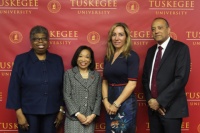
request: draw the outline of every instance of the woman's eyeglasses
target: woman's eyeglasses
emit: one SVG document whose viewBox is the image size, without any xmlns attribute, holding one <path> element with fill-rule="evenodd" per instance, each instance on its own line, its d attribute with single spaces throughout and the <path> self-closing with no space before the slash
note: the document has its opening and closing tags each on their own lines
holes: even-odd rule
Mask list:
<svg viewBox="0 0 200 133">
<path fill-rule="evenodd" d="M 33 41 L 37 42 L 42 41 L 47 41 L 47 38 L 45 37 L 41 37 L 43 38 L 33 38 Z"/>
</svg>

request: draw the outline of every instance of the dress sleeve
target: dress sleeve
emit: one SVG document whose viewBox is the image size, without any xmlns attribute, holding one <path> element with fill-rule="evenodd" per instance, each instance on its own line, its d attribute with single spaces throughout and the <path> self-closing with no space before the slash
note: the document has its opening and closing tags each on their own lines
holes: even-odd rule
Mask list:
<svg viewBox="0 0 200 133">
<path fill-rule="evenodd" d="M 79 108 L 73 99 L 72 100 L 72 95 L 75 95 L 73 91 L 72 85 L 70 79 L 71 81 L 69 73 L 70 70 L 69 70 L 65 72 L 64 75 L 63 90 L 64 101 L 67 109 L 70 116 L 74 115 L 75 113 L 80 111 Z"/>
<path fill-rule="evenodd" d="M 60 106 L 64 106 L 63 93 L 63 84 L 61 84 L 60 88 L 59 88 L 61 93 L 60 94 Z M 62 58 L 60 56 L 59 61 L 60 66 L 62 73 L 62 77 L 64 77 L 64 66 Z M 63 82 L 63 79 L 62 80 Z"/>
<path fill-rule="evenodd" d="M 10 109 L 17 109 L 21 108 L 21 96 L 20 98 L 21 92 L 21 83 L 20 85 L 21 81 L 22 71 L 22 66 L 21 66 L 22 64 L 20 63 L 21 59 L 17 56 L 15 59 L 10 80 L 8 89 L 8 93 L 6 107 Z"/>
<path fill-rule="evenodd" d="M 131 51 L 131 55 L 129 57 L 128 55 L 127 61 L 128 75 L 128 80 L 135 81 L 136 81 L 138 77 L 139 65 L 139 57 L 137 53 L 133 51 Z"/>
</svg>

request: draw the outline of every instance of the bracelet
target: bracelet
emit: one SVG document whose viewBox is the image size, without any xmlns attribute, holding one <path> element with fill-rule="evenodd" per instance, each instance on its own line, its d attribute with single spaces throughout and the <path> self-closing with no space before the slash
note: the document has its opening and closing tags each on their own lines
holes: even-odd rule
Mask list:
<svg viewBox="0 0 200 133">
<path fill-rule="evenodd" d="M 65 112 L 61 107 L 59 111 L 63 113 L 64 115 L 65 113 Z"/>
<path fill-rule="evenodd" d="M 76 112 L 78 113 L 75 113 L 76 118 L 80 113 L 81 112 Z"/>
<path fill-rule="evenodd" d="M 116 108 L 118 108 L 122 105 L 117 105 L 114 101 L 113 104 Z"/>
<path fill-rule="evenodd" d="M 109 97 L 105 97 L 101 100 L 103 101 Z"/>
</svg>

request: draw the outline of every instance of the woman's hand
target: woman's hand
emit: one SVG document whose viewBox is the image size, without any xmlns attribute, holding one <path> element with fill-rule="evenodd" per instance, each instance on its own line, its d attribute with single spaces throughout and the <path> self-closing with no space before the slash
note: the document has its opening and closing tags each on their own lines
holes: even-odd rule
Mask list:
<svg viewBox="0 0 200 133">
<path fill-rule="evenodd" d="M 109 109 L 108 114 L 111 115 L 115 115 L 117 113 L 118 109 L 117 107 L 112 104 Z"/>
<path fill-rule="evenodd" d="M 106 110 L 109 115 L 115 115 L 118 110 L 119 109 L 112 104 L 109 104 L 111 103 L 107 101 L 109 100 L 104 100 L 103 102 Z"/>
<path fill-rule="evenodd" d="M 59 111 L 57 115 L 56 119 L 54 123 L 56 128 L 58 128 L 61 123 L 62 123 L 64 116 L 63 112 Z"/>
<path fill-rule="evenodd" d="M 95 118 L 97 116 L 94 114 L 92 114 L 86 117 L 86 121 L 83 123 L 82 124 L 86 125 L 90 125 Z"/>
<path fill-rule="evenodd" d="M 29 126 L 29 125 L 24 114 L 23 113 L 21 108 L 16 110 L 16 114 L 18 122 L 19 128 L 20 128 L 24 130 L 28 130 Z"/>
<path fill-rule="evenodd" d="M 84 115 L 80 113 L 79 113 L 77 117 L 80 122 L 83 123 L 88 119 L 84 116 L 86 115 Z"/>
<path fill-rule="evenodd" d="M 103 102 L 107 113 L 109 114 L 110 110 L 110 108 L 111 104 L 107 101 L 109 100 L 104 100 Z"/>
</svg>

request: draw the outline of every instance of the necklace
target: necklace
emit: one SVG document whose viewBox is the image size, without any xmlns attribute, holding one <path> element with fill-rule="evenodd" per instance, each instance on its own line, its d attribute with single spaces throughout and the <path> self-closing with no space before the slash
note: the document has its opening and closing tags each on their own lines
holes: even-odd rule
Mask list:
<svg viewBox="0 0 200 133">
<path fill-rule="evenodd" d="M 88 77 L 88 72 L 86 73 L 80 73 L 82 77 L 82 78 L 87 79 Z"/>
</svg>

